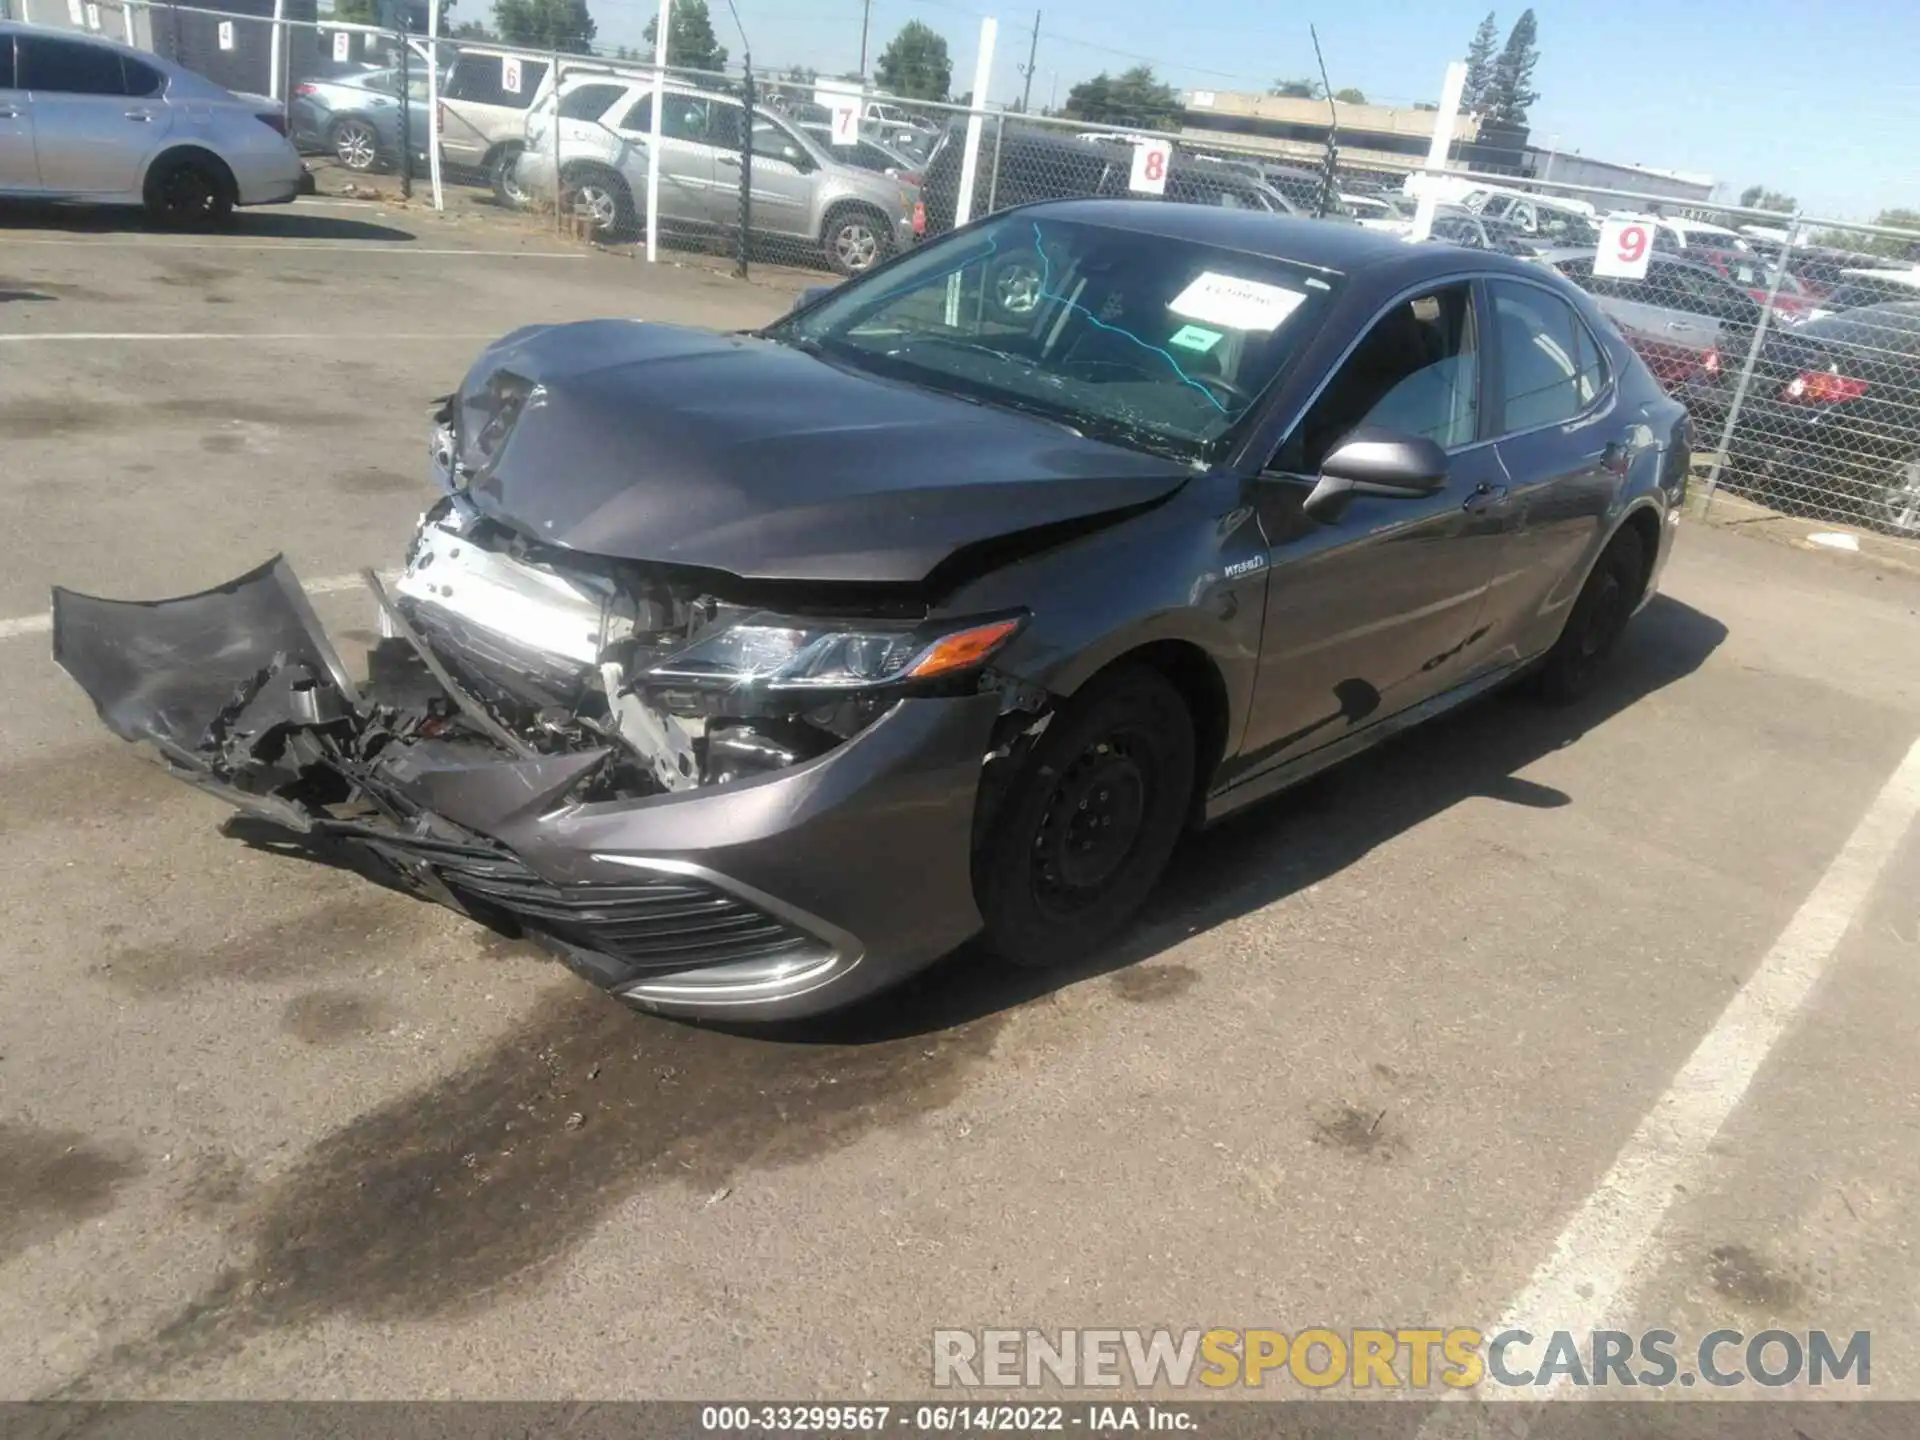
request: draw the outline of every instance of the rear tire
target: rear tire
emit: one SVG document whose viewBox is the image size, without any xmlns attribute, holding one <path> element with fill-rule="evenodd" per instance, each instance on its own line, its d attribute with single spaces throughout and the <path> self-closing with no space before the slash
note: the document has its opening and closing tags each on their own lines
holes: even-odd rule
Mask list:
<svg viewBox="0 0 1920 1440">
<path fill-rule="evenodd" d="M 829 263 L 837 273 L 849 277 L 861 275 L 874 268 L 886 259 L 891 249 L 891 231 L 886 221 L 877 212 L 861 207 L 848 207 L 836 211 L 828 217 L 823 231 L 822 244 Z"/>
<path fill-rule="evenodd" d="M 1575 603 L 1563 631 L 1535 675 L 1535 690 L 1547 701 L 1564 705 L 1588 695 L 1625 629 L 1642 590 L 1649 558 L 1639 534 L 1630 527 L 1619 530 L 1599 559 Z"/>
<path fill-rule="evenodd" d="M 237 197 L 234 181 L 224 165 L 210 156 L 190 153 L 164 157 L 151 168 L 143 190 L 146 211 L 155 224 L 169 228 L 196 228 L 222 225 L 230 221 Z"/>
<path fill-rule="evenodd" d="M 636 226 L 636 210 L 631 192 L 624 178 L 608 167 L 577 162 L 563 170 L 561 189 L 564 205 L 569 208 L 584 206 L 592 215 L 595 236 L 603 240 L 617 240 L 631 236 Z"/>
<path fill-rule="evenodd" d="M 1159 672 L 1141 667 L 1117 670 L 1093 681 L 1056 714 L 1005 793 L 974 859 L 974 886 L 989 950 L 1011 965 L 1035 969 L 1072 963 L 1115 937 L 1137 914 L 1165 868 L 1187 821 L 1195 776 L 1196 748 L 1192 716 L 1180 692 Z"/>
<path fill-rule="evenodd" d="M 343 167 L 356 173 L 368 173 L 378 167 L 380 157 L 379 135 L 372 122 L 360 116 L 348 116 L 334 121 L 327 131 L 327 149 Z"/>
<path fill-rule="evenodd" d="M 488 178 L 496 204 L 508 210 L 526 210 L 531 203 L 531 197 L 516 177 L 517 166 L 525 148 L 517 144 L 503 145 L 486 166 Z"/>
<path fill-rule="evenodd" d="M 1920 451 L 1904 460 L 1875 494 L 1872 518 L 1875 527 L 1886 533 L 1908 539 L 1920 538 Z"/>
</svg>

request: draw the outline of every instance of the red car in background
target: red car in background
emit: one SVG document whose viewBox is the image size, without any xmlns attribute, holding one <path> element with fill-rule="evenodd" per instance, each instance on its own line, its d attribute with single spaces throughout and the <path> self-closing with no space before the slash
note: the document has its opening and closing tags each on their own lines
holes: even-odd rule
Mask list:
<svg viewBox="0 0 1920 1440">
<path fill-rule="evenodd" d="M 1690 250 L 1688 255 L 1709 265 L 1728 281 L 1742 289 L 1761 305 L 1766 306 L 1774 278 L 1774 268 L 1753 254 L 1721 249 Z M 1808 318 L 1816 303 L 1815 296 L 1789 271 L 1780 275 L 1777 292 L 1773 296 L 1773 311 L 1776 318 L 1790 324 L 1798 324 Z"/>
</svg>

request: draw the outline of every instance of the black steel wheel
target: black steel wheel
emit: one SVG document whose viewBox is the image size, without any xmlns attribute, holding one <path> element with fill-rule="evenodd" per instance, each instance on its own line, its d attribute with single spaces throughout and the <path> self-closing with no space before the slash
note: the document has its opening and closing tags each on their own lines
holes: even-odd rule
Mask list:
<svg viewBox="0 0 1920 1440">
<path fill-rule="evenodd" d="M 1649 558 L 1637 531 L 1625 527 L 1616 534 L 1594 568 L 1570 612 L 1566 626 L 1536 675 L 1536 687 L 1542 696 L 1559 704 L 1574 701 L 1588 693 L 1624 632 L 1642 588 Z"/>
<path fill-rule="evenodd" d="M 144 190 L 145 204 L 150 217 L 158 224 L 169 227 L 218 225 L 230 219 L 236 199 L 234 183 L 224 167 L 210 157 L 189 154 L 164 158 L 151 169 Z"/>
<path fill-rule="evenodd" d="M 1112 939 L 1135 916 L 1162 873 L 1187 820 L 1195 777 L 1195 739 L 1192 715 L 1179 691 L 1160 673 L 1143 667 L 1115 671 L 1092 682 L 1053 719 L 1011 784 L 975 857 L 975 889 L 989 949 L 1010 963 L 1034 968 L 1070 963 Z"/>
</svg>

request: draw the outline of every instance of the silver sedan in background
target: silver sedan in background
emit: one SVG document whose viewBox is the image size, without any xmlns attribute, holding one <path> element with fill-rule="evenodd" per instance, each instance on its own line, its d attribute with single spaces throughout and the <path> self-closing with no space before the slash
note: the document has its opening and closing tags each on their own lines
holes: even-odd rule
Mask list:
<svg viewBox="0 0 1920 1440">
<path fill-rule="evenodd" d="M 143 205 L 159 221 L 175 224 L 224 220 L 236 206 L 290 202 L 303 187 L 304 166 L 285 132 L 284 117 L 276 101 L 236 95 L 170 61 L 104 38 L 0 21 L 0 195 Z"/>
</svg>

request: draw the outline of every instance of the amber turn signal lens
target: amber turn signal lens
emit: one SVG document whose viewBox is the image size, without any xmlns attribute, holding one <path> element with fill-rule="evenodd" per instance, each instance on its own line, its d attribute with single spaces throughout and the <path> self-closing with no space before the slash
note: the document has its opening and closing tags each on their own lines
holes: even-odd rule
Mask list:
<svg viewBox="0 0 1920 1440">
<path fill-rule="evenodd" d="M 928 648 L 907 672 L 910 677 L 924 678 L 970 667 L 981 663 L 1019 628 L 1019 619 L 1008 619 L 978 626 L 945 636 Z"/>
</svg>

